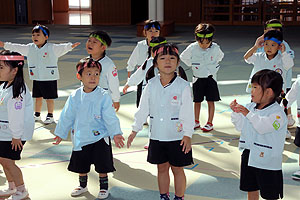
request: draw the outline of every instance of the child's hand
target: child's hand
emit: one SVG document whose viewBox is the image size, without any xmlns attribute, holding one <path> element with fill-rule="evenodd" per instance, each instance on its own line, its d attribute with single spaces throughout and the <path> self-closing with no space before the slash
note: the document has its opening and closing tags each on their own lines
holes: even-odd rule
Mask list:
<svg viewBox="0 0 300 200">
<path fill-rule="evenodd" d="M 255 47 L 259 48 L 263 47 L 264 43 L 264 35 L 260 35 L 262 36 L 258 37 L 255 43 Z"/>
<path fill-rule="evenodd" d="M 280 48 L 279 46 L 281 53 L 284 53 L 286 51 L 286 47 L 285 47 L 284 43 L 281 43 Z"/>
<path fill-rule="evenodd" d="M 60 143 L 62 140 L 63 139 L 58 136 L 57 136 L 53 139 L 57 142 L 52 143 L 55 145 L 61 144 Z"/>
<path fill-rule="evenodd" d="M 113 102 L 113 106 L 114 106 L 116 112 L 118 112 L 118 111 L 120 107 L 120 102 Z"/>
<path fill-rule="evenodd" d="M 119 134 L 117 135 L 116 135 L 113 137 L 115 144 L 118 148 L 122 148 L 124 146 L 124 142 L 123 141 L 125 140 L 123 136 Z"/>
<path fill-rule="evenodd" d="M 191 138 L 187 136 L 184 136 L 182 140 L 181 141 L 180 145 L 183 146 L 182 150 L 186 155 L 191 149 Z"/>
<path fill-rule="evenodd" d="M 0 47 L 4 47 L 4 42 L 0 41 Z"/>
<path fill-rule="evenodd" d="M 75 43 L 70 47 L 74 48 L 78 46 L 79 44 L 80 46 L 80 42 L 77 42 Z"/>
<path fill-rule="evenodd" d="M 245 117 L 249 112 L 249 110 L 243 106 L 238 104 L 235 106 L 235 112 L 240 113 L 242 113 Z"/>
<path fill-rule="evenodd" d="M 21 143 L 21 139 L 18 139 L 12 138 L 12 143 L 11 141 L 12 149 L 13 150 L 17 151 L 18 150 L 22 150 L 23 146 L 22 141 Z"/>
<path fill-rule="evenodd" d="M 129 87 L 127 84 L 123 87 L 123 94 L 126 94 Z"/>
<path fill-rule="evenodd" d="M 129 136 L 127 140 L 127 148 L 129 148 L 130 147 L 132 142 L 136 136 L 137 132 L 133 131 L 132 132 Z"/>
<path fill-rule="evenodd" d="M 231 110 L 235 112 L 235 108 L 238 104 L 235 98 L 230 104 L 230 108 L 233 109 Z"/>
</svg>

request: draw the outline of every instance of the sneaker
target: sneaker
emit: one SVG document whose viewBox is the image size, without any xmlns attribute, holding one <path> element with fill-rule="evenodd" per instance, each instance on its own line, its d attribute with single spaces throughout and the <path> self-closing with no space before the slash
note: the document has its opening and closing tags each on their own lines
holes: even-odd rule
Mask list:
<svg viewBox="0 0 300 200">
<path fill-rule="evenodd" d="M 201 130 L 204 132 L 208 132 L 213 130 L 213 124 L 209 122 L 207 122 L 207 123 Z"/>
<path fill-rule="evenodd" d="M 148 149 L 149 145 L 149 142 L 148 142 L 144 145 L 144 149 Z"/>
<path fill-rule="evenodd" d="M 17 192 L 17 189 L 16 188 L 12 189 L 6 188 L 8 189 L 0 190 L 0 197 L 8 197 L 12 195 Z"/>
<path fill-rule="evenodd" d="M 44 120 L 44 124 L 50 124 L 54 122 L 54 118 L 52 117 L 48 117 L 47 115 L 45 122 Z"/>
<path fill-rule="evenodd" d="M 195 122 L 194 130 L 195 129 L 200 129 L 201 127 L 199 122 Z"/>
<path fill-rule="evenodd" d="M 290 134 L 289 130 L 287 130 L 286 137 L 286 139 L 291 139 L 291 132 Z"/>
<path fill-rule="evenodd" d="M 292 179 L 296 180 L 300 180 L 300 170 L 299 170 L 295 172 L 294 172 L 291 177 L 292 177 Z"/>
<path fill-rule="evenodd" d="M 106 199 L 109 195 L 109 191 L 104 189 L 101 189 L 98 194 L 98 199 Z"/>
<path fill-rule="evenodd" d="M 78 187 L 74 189 L 71 193 L 72 198 L 73 197 L 76 197 L 88 191 L 88 188 L 87 187 L 83 188 L 80 186 L 78 186 Z"/>
<path fill-rule="evenodd" d="M 34 120 L 36 121 L 40 121 L 41 120 L 41 116 L 36 116 L 34 113 Z"/>
<path fill-rule="evenodd" d="M 292 114 L 288 115 L 288 127 L 290 127 L 294 125 L 295 124 L 295 120 L 294 120 L 292 115 L 290 115 Z"/>
<path fill-rule="evenodd" d="M 27 190 L 26 190 L 22 192 L 20 191 L 16 191 L 16 193 L 15 193 L 9 198 L 7 199 L 10 200 L 24 200 L 28 198 L 29 196 L 29 194 Z"/>
</svg>

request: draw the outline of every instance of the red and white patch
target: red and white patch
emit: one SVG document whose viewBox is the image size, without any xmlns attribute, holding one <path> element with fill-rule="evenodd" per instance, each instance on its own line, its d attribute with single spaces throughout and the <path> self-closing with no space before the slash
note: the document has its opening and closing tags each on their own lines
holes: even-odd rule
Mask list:
<svg viewBox="0 0 300 200">
<path fill-rule="evenodd" d="M 173 97 L 171 101 L 171 105 L 178 105 L 179 104 L 178 97 L 177 96 L 173 96 Z"/>
<path fill-rule="evenodd" d="M 272 66 L 275 68 L 276 68 L 276 65 Z"/>
<path fill-rule="evenodd" d="M 115 68 L 112 72 L 112 74 L 115 78 L 118 74 L 117 73 L 117 69 Z"/>
</svg>

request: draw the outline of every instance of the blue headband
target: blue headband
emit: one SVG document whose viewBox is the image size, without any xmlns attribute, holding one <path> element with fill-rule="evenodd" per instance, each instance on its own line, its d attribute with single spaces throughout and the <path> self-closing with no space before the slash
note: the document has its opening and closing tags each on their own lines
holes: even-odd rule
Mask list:
<svg viewBox="0 0 300 200">
<path fill-rule="evenodd" d="M 153 28 L 160 30 L 160 26 L 158 23 L 156 27 L 154 23 L 150 24 L 152 23 L 146 25 L 145 24 L 144 29 L 148 29 Z M 152 25 L 152 26 L 151 27 L 151 25 Z"/>
<path fill-rule="evenodd" d="M 48 36 L 48 34 L 46 30 L 41 26 L 38 25 L 34 27 L 34 30 L 37 26 L 37 29 L 43 30 L 42 31 L 46 36 Z"/>
<path fill-rule="evenodd" d="M 273 37 L 269 38 L 270 37 L 265 37 L 264 40 L 271 40 L 279 44 L 277 45 L 279 45 L 283 42 L 281 41 L 280 41 L 277 39 Z"/>
</svg>

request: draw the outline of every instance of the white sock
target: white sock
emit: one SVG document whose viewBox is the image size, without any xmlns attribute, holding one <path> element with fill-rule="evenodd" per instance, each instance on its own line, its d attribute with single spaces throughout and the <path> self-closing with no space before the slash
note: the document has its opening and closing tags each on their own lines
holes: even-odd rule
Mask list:
<svg viewBox="0 0 300 200">
<path fill-rule="evenodd" d="M 15 189 L 16 187 L 14 182 L 8 182 L 9 188 L 11 190 Z"/>
</svg>

